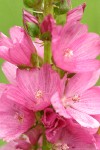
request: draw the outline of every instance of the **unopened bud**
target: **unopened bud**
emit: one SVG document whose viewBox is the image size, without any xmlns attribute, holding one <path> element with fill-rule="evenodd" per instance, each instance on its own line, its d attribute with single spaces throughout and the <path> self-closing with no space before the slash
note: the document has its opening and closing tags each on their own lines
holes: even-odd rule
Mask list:
<svg viewBox="0 0 100 150">
<path fill-rule="evenodd" d="M 38 25 L 36 24 L 30 23 L 32 22 L 27 22 L 27 30 L 30 36 L 34 37 L 38 37 L 40 30 Z"/>
<path fill-rule="evenodd" d="M 30 8 L 34 8 L 39 6 L 41 4 L 42 0 L 23 0 L 23 1 L 25 5 L 26 6 Z"/>
<path fill-rule="evenodd" d="M 55 2 L 54 11 L 56 15 L 59 15 L 67 13 L 70 8 L 69 3 L 70 5 L 70 2 L 66 0 L 60 0 L 59 2 Z"/>
<path fill-rule="evenodd" d="M 25 10 L 23 10 L 23 21 L 25 25 L 27 22 L 31 22 L 31 23 L 39 25 L 38 19 L 29 12 Z"/>
</svg>

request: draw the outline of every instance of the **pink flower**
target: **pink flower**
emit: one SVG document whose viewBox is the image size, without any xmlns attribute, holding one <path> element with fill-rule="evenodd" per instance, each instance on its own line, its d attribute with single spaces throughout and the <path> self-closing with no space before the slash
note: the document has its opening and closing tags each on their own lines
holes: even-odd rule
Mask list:
<svg viewBox="0 0 100 150">
<path fill-rule="evenodd" d="M 45 65 L 40 69 L 33 69 L 29 71 L 30 70 L 18 70 L 17 75 L 17 85 L 13 86 L 15 85 L 10 86 L 9 90 L 8 91 L 8 97 L 12 99 L 12 100 L 17 102 L 27 107 L 28 108 L 34 110 L 32 111 L 42 110 L 51 104 L 50 99 L 53 94 L 58 90 L 61 90 L 62 86 L 63 80 L 60 81 L 60 77 L 59 76 L 56 72 L 52 70 L 51 66 L 47 65 Z"/>
<path fill-rule="evenodd" d="M 78 150 L 95 150 L 97 146 L 97 144 L 94 135 L 91 134 L 87 129 L 82 127 L 77 123 L 74 121 L 70 119 L 65 119 L 54 112 L 54 110 L 50 108 L 46 108 L 44 112 L 43 121 L 44 125 L 46 129 L 46 136 L 47 140 L 53 144 L 53 150 L 61 150 L 59 149 L 68 150 L 66 149 L 71 150 L 73 149 Z"/>
<path fill-rule="evenodd" d="M 87 26 L 79 23 L 74 22 L 69 24 L 65 24 L 65 26 L 61 28 L 59 28 L 59 32 L 58 33 L 54 31 L 52 34 L 53 35 L 52 44 L 52 49 L 53 57 L 54 61 L 58 67 L 66 71 L 73 72 L 84 72 L 98 70 L 96 69 L 100 68 L 100 61 L 96 59 L 100 52 L 100 36 L 94 33 L 88 33 L 87 30 Z"/>
<path fill-rule="evenodd" d="M 5 35 L 1 33 L 0 38 L 0 57 L 14 64 L 18 65 L 22 65 L 31 66 L 31 59 L 30 61 L 32 53 L 36 52 L 35 51 L 35 47 L 34 47 L 32 42 L 30 38 L 27 34 L 23 28 L 15 26 L 16 27 L 11 28 L 10 30 L 10 34 L 11 38 L 6 37 Z"/>
<path fill-rule="evenodd" d="M 42 119 L 42 121 L 46 129 L 46 137 L 49 142 L 54 143 L 59 137 L 63 128 L 66 126 L 66 120 L 62 117 L 57 114 L 57 112 L 56 114 L 52 108 L 46 108 L 44 111 L 44 115 Z"/>
<path fill-rule="evenodd" d="M 100 124 L 99 123 L 98 121 L 91 116 L 89 115 L 95 115 L 100 114 L 100 87 L 93 87 L 94 83 L 95 84 L 99 77 L 99 72 L 90 73 L 92 72 L 88 73 L 80 74 L 76 74 L 73 78 L 72 77 L 69 81 L 65 89 L 65 91 L 63 95 L 61 96 L 58 95 L 60 94 L 56 92 L 51 99 L 51 102 L 53 106 L 57 113 L 62 116 L 66 118 L 72 118 L 76 120 L 79 124 L 85 127 L 92 128 L 98 128 Z"/>
<path fill-rule="evenodd" d="M 2 117 L 3 115 L 3 120 L 1 116 L 0 126 L 0 130 L 1 134 L 0 133 L 0 138 L 3 138 L 8 141 L 14 139 L 20 135 L 25 132 L 33 125 L 35 120 L 34 115 L 34 113 L 16 102 L 11 101 L 11 100 L 6 97 L 6 93 L 8 89 L 11 85 L 9 84 L 0 84 L 0 102 L 1 100 L 0 111 Z M 17 67 L 14 65 L 8 62 L 5 62 L 2 67 L 2 69 L 8 80 L 14 85 L 18 84 L 17 83 L 16 77 Z M 31 133 L 32 131 L 28 132 L 26 133 L 31 136 Z M 9 147 L 9 143 L 6 147 L 4 147 L 5 149 Z M 11 123 L 12 121 L 12 125 Z M 6 124 L 7 122 L 7 126 Z M 7 127 L 8 125 L 8 129 Z M 36 142 L 36 139 L 35 140 Z"/>
<path fill-rule="evenodd" d="M 67 13 L 67 21 L 68 23 L 76 21 L 80 21 L 82 18 L 84 11 L 84 10 L 86 6 L 86 5 L 84 2 L 83 4 L 71 10 Z"/>
<path fill-rule="evenodd" d="M 26 132 L 27 130 L 33 126 L 35 119 L 35 117 L 33 111 L 29 110 L 25 107 L 21 105 L 16 102 L 14 102 L 7 98 L 5 93 L 3 93 L 0 99 L 0 138 L 1 138 L 7 141 L 10 141 L 14 139 L 19 137 L 22 133 Z"/>
<path fill-rule="evenodd" d="M 96 150 L 96 145 L 95 141 L 94 136 L 89 133 L 86 128 L 81 127 L 80 125 L 70 120 L 67 120 L 67 124 L 66 127 L 64 127 L 61 131 L 60 136 L 57 140 L 53 146 L 53 150 L 61 150 L 59 149 L 68 150 L 74 150 L 72 149 L 79 150 Z M 59 133 L 57 131 L 56 135 L 57 137 Z"/>
</svg>

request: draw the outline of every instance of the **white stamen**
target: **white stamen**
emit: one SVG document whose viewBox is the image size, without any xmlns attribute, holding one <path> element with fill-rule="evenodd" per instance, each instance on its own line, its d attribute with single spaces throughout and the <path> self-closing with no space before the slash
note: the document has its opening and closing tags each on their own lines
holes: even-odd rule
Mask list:
<svg viewBox="0 0 100 150">
<path fill-rule="evenodd" d="M 17 112 L 16 113 L 14 117 L 14 118 L 18 119 L 19 122 L 22 123 L 24 119 L 24 115 Z"/>
<path fill-rule="evenodd" d="M 80 96 L 77 94 L 76 94 L 72 97 L 68 97 L 64 96 L 61 100 L 64 107 L 66 108 L 71 107 L 71 103 L 72 105 L 74 101 L 74 103 L 79 101 L 80 100 Z"/>
<path fill-rule="evenodd" d="M 70 148 L 66 145 L 68 144 L 57 143 L 55 145 L 54 143 L 52 150 L 68 150 Z"/>
<path fill-rule="evenodd" d="M 69 58 L 73 56 L 73 51 L 71 49 L 67 48 L 64 53 L 64 56 Z"/>
<path fill-rule="evenodd" d="M 38 90 L 35 95 L 35 98 L 38 99 L 42 98 L 43 96 L 43 92 L 40 90 Z"/>
<path fill-rule="evenodd" d="M 75 102 L 80 100 L 80 96 L 76 94 L 76 96 L 75 94 L 72 98 L 73 102 L 74 100 Z"/>
</svg>

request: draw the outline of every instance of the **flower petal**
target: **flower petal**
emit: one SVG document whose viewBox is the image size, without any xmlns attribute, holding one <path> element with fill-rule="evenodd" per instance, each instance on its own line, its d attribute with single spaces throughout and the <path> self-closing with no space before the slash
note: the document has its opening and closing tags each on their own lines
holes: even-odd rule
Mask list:
<svg viewBox="0 0 100 150">
<path fill-rule="evenodd" d="M 72 117 L 73 118 L 78 122 L 81 126 L 89 128 L 98 128 L 100 125 L 98 121 L 92 117 L 87 114 L 80 111 L 76 110 L 72 108 L 68 108 L 67 110 Z"/>
<path fill-rule="evenodd" d="M 13 84 L 16 84 L 16 75 L 17 67 L 14 65 L 8 62 L 5 62 L 2 67 L 2 70 L 9 82 Z"/>
<path fill-rule="evenodd" d="M 74 103 L 73 107 L 78 110 L 86 113 L 89 114 L 93 115 L 100 114 L 100 87 L 94 87 L 86 91 L 85 92 L 82 96 L 78 103 Z"/>
<path fill-rule="evenodd" d="M 68 97 L 72 97 L 77 94 L 78 95 L 80 96 L 84 91 L 90 88 L 94 85 L 95 85 L 98 80 L 100 76 L 100 70 L 99 70 L 95 72 L 89 72 L 82 74 L 83 73 L 79 73 L 73 76 L 69 81 L 66 87 L 66 96 Z"/>
</svg>

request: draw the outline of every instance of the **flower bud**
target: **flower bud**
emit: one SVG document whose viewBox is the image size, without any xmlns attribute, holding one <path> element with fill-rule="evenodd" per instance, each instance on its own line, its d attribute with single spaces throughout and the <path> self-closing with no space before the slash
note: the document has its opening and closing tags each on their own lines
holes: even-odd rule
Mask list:
<svg viewBox="0 0 100 150">
<path fill-rule="evenodd" d="M 27 26 L 26 24 L 27 30 L 30 36 L 34 37 L 38 37 L 40 30 L 38 25 L 36 24 L 30 23 L 32 22 L 27 22 Z"/>
<path fill-rule="evenodd" d="M 39 25 L 38 20 L 36 17 L 29 12 L 25 10 L 23 10 L 23 21 L 25 25 L 28 21 L 29 22 Z"/>
<path fill-rule="evenodd" d="M 34 8 L 40 5 L 38 4 L 41 4 L 42 0 L 23 0 L 24 4 L 28 7 L 30 8 Z"/>
<path fill-rule="evenodd" d="M 55 6 L 54 11 L 56 15 L 59 15 L 67 13 L 70 8 L 69 3 L 70 5 L 69 1 L 65 0 L 62 1 L 63 0 L 61 0 L 57 2 L 55 2 Z"/>
</svg>

